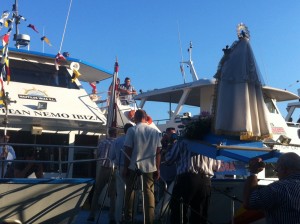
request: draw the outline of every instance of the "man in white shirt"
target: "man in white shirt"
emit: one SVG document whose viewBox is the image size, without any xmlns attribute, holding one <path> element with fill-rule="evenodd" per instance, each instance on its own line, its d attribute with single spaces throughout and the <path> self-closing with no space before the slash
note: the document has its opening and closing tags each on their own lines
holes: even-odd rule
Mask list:
<svg viewBox="0 0 300 224">
<path fill-rule="evenodd" d="M 160 176 L 160 165 L 161 137 L 158 131 L 147 124 L 147 115 L 145 111 L 141 110 L 137 110 L 135 113 L 134 118 L 136 126 L 129 128 L 126 134 L 125 144 L 124 142 L 125 152 L 128 156 L 125 160 L 123 175 L 126 180 L 125 213 L 125 221 L 132 221 L 133 216 L 133 197 L 134 199 L 133 188 L 137 176 L 140 171 L 143 180 L 143 186 L 145 214 L 145 220 L 147 224 L 154 222 L 155 201 L 154 196 L 154 180 L 158 180 Z"/>
</svg>

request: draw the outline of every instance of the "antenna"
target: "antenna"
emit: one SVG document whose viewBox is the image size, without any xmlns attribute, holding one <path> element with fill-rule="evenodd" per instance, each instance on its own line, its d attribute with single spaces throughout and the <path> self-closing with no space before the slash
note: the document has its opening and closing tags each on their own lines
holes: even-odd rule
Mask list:
<svg viewBox="0 0 300 224">
<path fill-rule="evenodd" d="M 177 20 L 178 30 L 178 36 L 180 49 L 181 59 L 180 66 L 180 70 L 184 80 L 184 83 L 186 83 L 186 78 L 184 69 L 183 64 L 184 63 L 183 60 L 182 47 L 179 28 L 179 23 Z"/>
<path fill-rule="evenodd" d="M 189 66 L 191 75 L 192 75 L 193 81 L 197 81 L 198 80 L 198 76 L 194 67 L 194 65 L 192 59 L 192 51 L 193 45 L 192 47 L 192 43 L 191 41 L 188 49 L 189 55 L 189 59 L 190 60 L 181 62 L 184 63 L 188 65 Z"/>
<path fill-rule="evenodd" d="M 64 37 L 67 25 L 70 12 L 72 3 L 72 0 L 70 2 L 70 3 L 68 11 L 66 20 L 63 33 L 61 42 L 59 52 L 60 54 L 61 51 L 64 39 Z"/>
<path fill-rule="evenodd" d="M 297 81 L 291 84 L 286 88 L 284 89 L 286 90 L 291 87 L 300 82 L 298 81 L 300 80 L 295 80 Z"/>
</svg>

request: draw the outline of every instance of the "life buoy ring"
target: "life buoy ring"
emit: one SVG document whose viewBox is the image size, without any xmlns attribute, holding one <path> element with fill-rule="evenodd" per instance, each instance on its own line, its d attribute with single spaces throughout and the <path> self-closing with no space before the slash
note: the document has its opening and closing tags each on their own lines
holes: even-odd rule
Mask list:
<svg viewBox="0 0 300 224">
<path fill-rule="evenodd" d="M 137 110 L 130 110 L 128 113 L 128 119 L 133 122 L 134 120 L 134 115 L 136 111 Z"/>
<path fill-rule="evenodd" d="M 147 116 L 147 120 L 146 118 L 147 122 L 148 125 L 152 124 L 153 120 L 152 119 L 148 114 Z"/>
</svg>

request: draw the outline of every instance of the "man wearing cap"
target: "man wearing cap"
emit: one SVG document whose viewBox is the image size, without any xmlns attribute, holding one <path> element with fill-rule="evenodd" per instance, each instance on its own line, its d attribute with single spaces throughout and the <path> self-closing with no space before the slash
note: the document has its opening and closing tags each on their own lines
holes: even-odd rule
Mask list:
<svg viewBox="0 0 300 224">
<path fill-rule="evenodd" d="M 126 105 L 130 104 L 131 99 L 132 101 L 132 96 L 136 94 L 136 90 L 134 88 L 131 84 L 131 81 L 129 77 L 126 77 L 124 83 L 119 86 L 120 96 L 120 98 L 122 102 L 122 104 Z"/>
</svg>

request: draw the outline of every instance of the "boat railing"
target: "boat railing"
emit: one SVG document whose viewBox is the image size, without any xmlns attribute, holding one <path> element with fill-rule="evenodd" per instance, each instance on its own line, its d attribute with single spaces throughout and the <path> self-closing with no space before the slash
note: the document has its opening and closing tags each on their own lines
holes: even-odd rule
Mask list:
<svg viewBox="0 0 300 224">
<path fill-rule="evenodd" d="M 300 123 L 296 122 L 286 122 L 287 126 L 292 127 L 299 128 L 300 124 Z"/>
<path fill-rule="evenodd" d="M 193 115 L 192 117 L 190 113 L 183 113 L 182 115 L 178 115 L 173 119 L 171 121 L 170 117 L 169 119 L 163 119 L 153 120 L 153 121 L 157 126 L 159 125 L 166 124 L 168 122 L 180 124 L 185 124 L 191 120 L 194 120 L 199 118 L 199 115 Z"/>
<path fill-rule="evenodd" d="M 158 120 L 153 120 L 153 123 L 157 124 L 155 125 L 157 126 L 163 124 L 167 124 L 165 123 L 171 119 L 156 119 Z"/>
<path fill-rule="evenodd" d="M 110 97 L 110 91 L 104 91 L 102 92 L 89 94 L 90 99 L 96 103 L 99 108 L 103 113 L 107 113 L 109 105 Z M 120 96 L 118 93 L 117 96 L 117 100 L 119 100 L 120 104 L 123 105 L 127 105 L 133 108 L 137 107 L 136 106 L 136 101 L 133 99 L 129 100 L 128 101 L 127 96 Z"/>
<path fill-rule="evenodd" d="M 37 144 L 31 144 L 9 143 L 0 143 L 0 146 L 6 145 L 11 146 L 15 149 L 19 148 L 21 153 L 22 148 L 26 148 L 23 150 L 27 150 L 29 149 L 34 151 L 37 155 L 34 159 L 26 158 L 26 153 L 24 153 L 24 159 L 18 159 L 21 157 L 17 155 L 17 159 L 10 160 L 1 158 L 2 164 L 29 163 L 40 164 L 46 164 L 51 168 L 49 173 L 49 170 L 44 170 L 44 173 L 48 173 L 56 174 L 55 177 L 59 178 L 68 177 L 72 177 L 73 169 L 73 164 L 80 164 L 84 163 L 89 164 L 93 162 L 97 163 L 103 160 L 102 158 L 92 158 L 96 156 L 92 156 L 89 159 L 83 158 L 74 159 L 74 155 L 70 156 L 66 154 L 66 150 L 74 150 L 75 155 L 79 150 L 90 151 L 90 155 L 94 155 L 94 152 L 97 148 L 97 146 L 81 146 L 59 145 Z M 48 151 L 48 159 L 45 152 L 43 155 L 43 150 Z M 55 164 L 59 168 L 55 169 Z M 56 157 L 54 160 L 54 152 Z M 51 154 L 49 152 L 51 148 Z"/>
<path fill-rule="evenodd" d="M 109 91 L 102 91 L 104 92 L 90 93 L 89 95 L 90 99 L 94 102 L 95 102 L 102 112 L 107 112 L 109 103 Z"/>
</svg>

